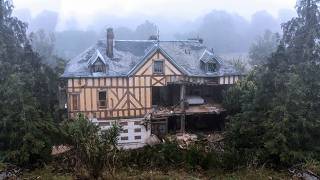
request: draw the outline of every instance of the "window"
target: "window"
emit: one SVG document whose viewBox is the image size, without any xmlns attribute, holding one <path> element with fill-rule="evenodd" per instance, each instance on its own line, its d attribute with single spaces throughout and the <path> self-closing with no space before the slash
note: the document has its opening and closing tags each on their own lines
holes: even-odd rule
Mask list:
<svg viewBox="0 0 320 180">
<path fill-rule="evenodd" d="M 128 122 L 120 122 L 119 124 L 122 126 L 127 126 L 128 124 Z"/>
<path fill-rule="evenodd" d="M 163 74 L 164 73 L 163 69 L 164 71 L 163 64 L 164 66 L 164 62 L 159 60 L 155 61 L 154 62 L 153 72 L 156 74 Z"/>
<path fill-rule="evenodd" d="M 214 63 L 209 63 L 208 62 L 207 67 L 208 72 L 215 72 L 216 70 L 216 64 Z"/>
<path fill-rule="evenodd" d="M 128 140 L 128 136 L 123 136 L 125 137 L 121 137 L 121 140 Z"/>
<path fill-rule="evenodd" d="M 110 122 L 99 122 L 99 126 L 110 126 Z"/>
<path fill-rule="evenodd" d="M 106 65 L 102 62 L 100 58 L 92 65 L 92 72 L 106 72 Z"/>
<path fill-rule="evenodd" d="M 134 125 L 141 125 L 141 122 L 140 121 L 136 121 L 135 120 Z"/>
<path fill-rule="evenodd" d="M 136 132 L 141 132 L 141 128 L 138 128 L 134 129 L 134 133 L 135 132 L 138 133 Z"/>
<path fill-rule="evenodd" d="M 123 129 L 122 128 L 121 133 L 128 133 L 128 129 Z"/>
<path fill-rule="evenodd" d="M 98 102 L 99 108 L 106 108 L 107 104 L 107 100 L 105 99 L 107 99 L 106 95 L 106 91 L 99 91 L 98 94 Z"/>
<path fill-rule="evenodd" d="M 141 139 L 141 136 L 135 136 L 135 140 Z"/>
<path fill-rule="evenodd" d="M 79 100 L 79 94 L 73 94 L 71 95 L 72 103 L 72 109 L 75 110 L 80 110 L 79 103 L 80 105 Z"/>
</svg>

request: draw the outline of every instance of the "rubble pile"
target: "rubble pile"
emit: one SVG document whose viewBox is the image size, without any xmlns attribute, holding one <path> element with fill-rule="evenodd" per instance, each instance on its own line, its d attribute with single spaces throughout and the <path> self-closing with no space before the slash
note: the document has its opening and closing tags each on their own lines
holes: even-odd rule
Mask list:
<svg viewBox="0 0 320 180">
<path fill-rule="evenodd" d="M 180 148 L 184 149 L 188 149 L 191 145 L 198 144 L 203 145 L 205 148 L 207 152 L 214 151 L 223 152 L 223 148 L 224 144 L 223 143 L 224 137 L 222 133 L 214 132 L 216 133 L 202 134 L 197 134 L 183 133 L 179 133 L 172 135 L 168 135 L 164 138 L 167 140 L 171 142 L 177 142 Z"/>
<path fill-rule="evenodd" d="M 0 170 L 0 178 L 1 180 L 4 179 L 18 179 L 19 175 L 20 177 L 22 173 L 22 171 L 23 170 L 18 167 L 14 165 L 10 164 L 5 164 L 5 168 L 2 170 Z"/>
<path fill-rule="evenodd" d="M 70 150 L 72 147 L 67 146 L 63 145 L 58 145 L 60 146 L 53 146 L 52 149 L 51 155 L 57 155 L 62 154 Z"/>
<path fill-rule="evenodd" d="M 195 143 L 195 142 L 199 140 L 198 139 L 197 135 L 193 134 L 184 133 L 178 134 L 176 136 L 177 143 L 179 144 L 180 148 L 185 149 L 186 149 L 191 145 Z"/>
<path fill-rule="evenodd" d="M 205 145 L 206 151 L 210 152 L 213 151 L 222 152 L 224 151 L 223 146 L 224 148 L 224 142 L 223 144 L 224 137 L 222 133 L 215 133 L 211 134 L 208 134 L 204 139 L 205 143 L 206 141 L 206 147 Z"/>
<path fill-rule="evenodd" d="M 294 179 L 311 180 L 320 180 L 320 176 L 319 176 L 315 173 L 310 170 L 301 169 L 297 168 L 292 168 L 288 169 L 289 173 L 292 174 L 292 178 Z"/>
</svg>

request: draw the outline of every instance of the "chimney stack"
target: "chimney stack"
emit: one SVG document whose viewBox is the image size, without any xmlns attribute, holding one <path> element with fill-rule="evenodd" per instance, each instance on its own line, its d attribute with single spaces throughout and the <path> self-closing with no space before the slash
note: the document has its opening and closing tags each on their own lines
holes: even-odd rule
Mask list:
<svg viewBox="0 0 320 180">
<path fill-rule="evenodd" d="M 108 28 L 107 31 L 107 46 L 106 53 L 109 58 L 113 58 L 114 57 L 113 53 L 113 49 L 114 35 L 113 30 L 112 28 Z"/>
</svg>

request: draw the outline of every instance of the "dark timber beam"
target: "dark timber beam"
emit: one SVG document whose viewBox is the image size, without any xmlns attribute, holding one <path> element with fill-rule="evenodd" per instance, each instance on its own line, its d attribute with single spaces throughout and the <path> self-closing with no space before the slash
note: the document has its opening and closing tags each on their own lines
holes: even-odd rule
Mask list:
<svg viewBox="0 0 320 180">
<path fill-rule="evenodd" d="M 185 108 L 185 99 L 186 89 L 186 85 L 184 84 L 183 83 L 180 87 L 180 106 L 182 114 L 181 117 L 181 124 L 180 129 L 181 133 L 184 133 L 185 131 L 185 115 L 186 117 Z"/>
</svg>

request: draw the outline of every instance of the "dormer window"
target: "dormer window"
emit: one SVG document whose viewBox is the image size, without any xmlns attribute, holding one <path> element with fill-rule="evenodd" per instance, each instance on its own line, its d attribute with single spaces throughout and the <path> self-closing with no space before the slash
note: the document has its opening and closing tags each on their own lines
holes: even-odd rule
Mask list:
<svg viewBox="0 0 320 180">
<path fill-rule="evenodd" d="M 96 62 L 93 64 L 91 68 L 92 68 L 92 72 L 96 73 L 97 72 L 106 72 L 106 66 L 99 57 Z"/>
<path fill-rule="evenodd" d="M 213 73 L 217 71 L 220 67 L 221 62 L 219 61 L 219 57 L 214 55 L 213 52 L 208 52 L 210 51 L 205 50 L 203 54 L 200 59 L 200 68 L 206 73 Z"/>
<path fill-rule="evenodd" d="M 216 63 L 212 63 L 211 62 L 207 63 L 207 72 L 211 73 L 215 72 L 217 67 Z"/>
<path fill-rule="evenodd" d="M 108 67 L 108 66 L 105 60 L 99 51 L 100 50 L 96 50 L 96 51 L 92 56 L 88 62 L 88 68 L 90 69 L 91 73 L 107 73 Z"/>
</svg>

